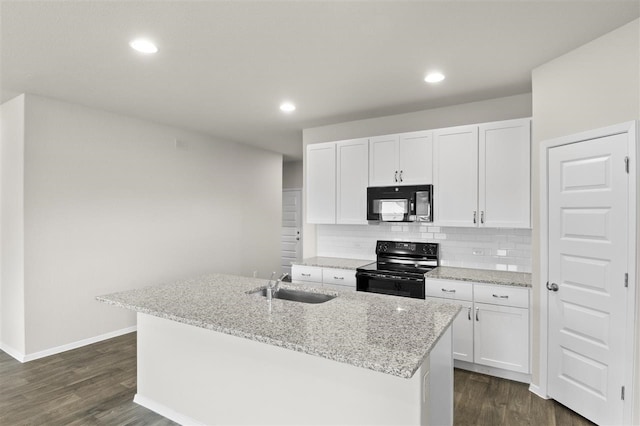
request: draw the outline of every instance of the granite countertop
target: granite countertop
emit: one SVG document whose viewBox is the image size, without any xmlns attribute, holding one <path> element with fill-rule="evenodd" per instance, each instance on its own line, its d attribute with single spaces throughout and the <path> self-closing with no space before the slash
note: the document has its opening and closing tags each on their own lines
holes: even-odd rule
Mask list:
<svg viewBox="0 0 640 426">
<path fill-rule="evenodd" d="M 246 293 L 267 284 L 266 280 L 218 274 L 211 274 L 194 279 L 96 297 L 99 301 L 151 315 L 289 349 L 408 379 L 413 375 L 460 310 L 460 306 L 417 299 L 347 291 L 326 291 L 308 288 L 304 290 L 339 295 L 335 299 L 319 304 L 308 304 L 275 299 L 269 304 L 264 297 Z M 282 288 L 302 288 L 297 285 L 283 285 Z"/>
<path fill-rule="evenodd" d="M 375 262 L 375 260 L 352 259 L 328 257 L 312 257 L 297 261 L 291 262 L 293 265 L 310 266 L 343 269 L 348 269 L 355 270 L 362 266 Z"/>
<path fill-rule="evenodd" d="M 440 266 L 425 274 L 426 279 L 447 279 L 465 281 L 469 281 L 492 284 L 525 287 L 531 287 L 531 273 L 488 270 L 453 267 L 448 267 Z"/>
</svg>

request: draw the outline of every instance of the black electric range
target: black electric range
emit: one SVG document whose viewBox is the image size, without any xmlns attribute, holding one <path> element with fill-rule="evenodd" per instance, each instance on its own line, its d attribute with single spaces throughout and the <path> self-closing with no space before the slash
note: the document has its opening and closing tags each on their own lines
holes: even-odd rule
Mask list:
<svg viewBox="0 0 640 426">
<path fill-rule="evenodd" d="M 425 283 L 424 274 L 439 265 L 439 247 L 437 243 L 404 242 L 394 241 L 377 241 L 376 248 L 377 261 L 359 268 L 356 273 L 357 291 L 369 292 L 416 298 L 425 299 Z"/>
</svg>

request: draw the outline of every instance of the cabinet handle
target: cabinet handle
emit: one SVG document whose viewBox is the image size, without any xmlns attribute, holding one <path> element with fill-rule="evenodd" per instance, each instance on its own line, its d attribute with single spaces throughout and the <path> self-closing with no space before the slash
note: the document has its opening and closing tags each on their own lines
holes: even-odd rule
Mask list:
<svg viewBox="0 0 640 426">
<path fill-rule="evenodd" d="M 473 211 L 473 223 L 476 224 L 477 222 L 477 212 L 475 211 Z"/>
<path fill-rule="evenodd" d="M 342 277 L 334 276 L 333 278 L 337 280 L 344 280 L 344 277 Z"/>
<path fill-rule="evenodd" d="M 400 182 L 403 182 L 403 176 L 402 178 L 403 172 L 401 169 L 399 176 Z"/>
<path fill-rule="evenodd" d="M 398 171 L 395 171 L 394 176 L 394 181 L 397 182 L 398 182 Z"/>
<path fill-rule="evenodd" d="M 468 307 L 468 320 L 471 320 L 471 307 Z"/>
<path fill-rule="evenodd" d="M 484 224 L 484 211 L 481 211 L 480 218 L 481 225 L 482 224 Z"/>
<path fill-rule="evenodd" d="M 449 290 L 448 290 L 444 288 L 441 289 L 442 292 L 451 293 L 455 293 L 456 291 L 455 289 Z"/>
<path fill-rule="evenodd" d="M 475 317 L 476 321 L 479 321 L 479 307 L 476 307 L 475 310 Z"/>
<path fill-rule="evenodd" d="M 494 298 L 507 299 L 510 297 L 507 295 L 501 295 L 493 294 L 492 295 Z"/>
<path fill-rule="evenodd" d="M 301 273 L 301 275 L 306 277 L 310 277 L 311 276 L 310 272 L 309 274 Z"/>
</svg>

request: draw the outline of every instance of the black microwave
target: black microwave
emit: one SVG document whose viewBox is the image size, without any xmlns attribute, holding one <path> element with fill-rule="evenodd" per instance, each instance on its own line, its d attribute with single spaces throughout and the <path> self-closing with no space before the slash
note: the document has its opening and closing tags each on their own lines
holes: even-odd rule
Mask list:
<svg viewBox="0 0 640 426">
<path fill-rule="evenodd" d="M 408 186 L 399 186 L 367 187 L 367 221 L 373 221 L 398 222 L 433 222 L 433 185 L 412 185 Z"/>
</svg>

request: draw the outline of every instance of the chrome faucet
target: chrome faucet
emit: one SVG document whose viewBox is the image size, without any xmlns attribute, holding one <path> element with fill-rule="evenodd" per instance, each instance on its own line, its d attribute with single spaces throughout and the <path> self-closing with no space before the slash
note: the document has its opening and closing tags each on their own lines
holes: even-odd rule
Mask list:
<svg viewBox="0 0 640 426">
<path fill-rule="evenodd" d="M 286 273 L 283 273 L 281 277 L 277 279 L 273 284 L 272 282 L 276 272 L 273 272 L 269 280 L 266 290 L 266 297 L 268 301 L 270 301 L 274 295 L 278 292 L 280 283 L 290 274 Z"/>
</svg>

